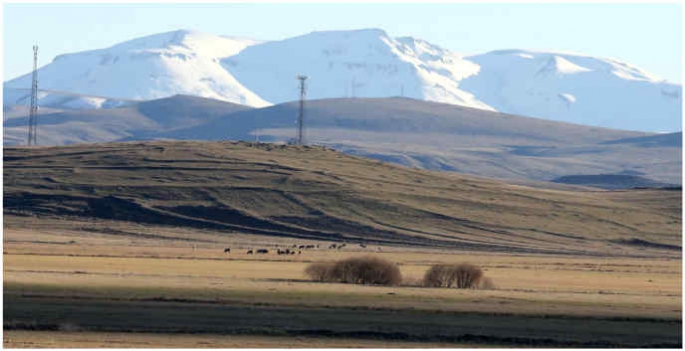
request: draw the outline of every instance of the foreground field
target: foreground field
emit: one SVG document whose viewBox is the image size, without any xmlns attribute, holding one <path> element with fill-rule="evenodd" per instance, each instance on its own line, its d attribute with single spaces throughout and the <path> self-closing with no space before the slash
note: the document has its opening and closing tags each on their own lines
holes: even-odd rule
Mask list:
<svg viewBox="0 0 685 351">
<path fill-rule="evenodd" d="M 556 346 L 678 346 L 681 338 L 681 261 L 676 259 L 616 258 L 596 258 L 544 255 L 481 254 L 476 252 L 381 247 L 381 252 L 365 250 L 358 246 L 340 250 L 312 249 L 295 256 L 249 255 L 237 248 L 252 246 L 267 238 L 246 236 L 231 238 L 232 253 L 223 254 L 223 245 L 154 238 L 120 236 L 88 232 L 41 229 L 30 231 L 14 228 L 5 228 L 5 329 L 11 332 L 25 330 L 11 338 L 16 345 L 31 342 L 40 344 L 30 333 L 69 332 L 61 340 L 89 340 L 94 332 L 136 332 L 132 345 L 147 331 L 151 344 L 160 335 L 189 336 L 183 343 L 193 344 L 194 333 L 245 336 L 244 346 L 268 345 L 274 336 L 291 340 L 303 337 L 324 337 L 332 345 L 371 346 L 380 340 L 449 345 Z M 389 287 L 315 283 L 307 280 L 302 271 L 309 262 L 328 261 L 362 254 L 373 254 L 399 263 L 406 282 L 400 287 Z M 463 261 L 477 263 L 496 283 L 494 290 L 431 289 L 414 286 L 431 263 Z M 221 233 L 204 232 L 201 237 L 226 240 Z M 284 239 L 280 245 L 299 244 L 297 240 Z M 183 237 L 183 230 L 178 229 L 169 235 Z M 102 221 L 101 227 L 114 224 Z"/>
</svg>

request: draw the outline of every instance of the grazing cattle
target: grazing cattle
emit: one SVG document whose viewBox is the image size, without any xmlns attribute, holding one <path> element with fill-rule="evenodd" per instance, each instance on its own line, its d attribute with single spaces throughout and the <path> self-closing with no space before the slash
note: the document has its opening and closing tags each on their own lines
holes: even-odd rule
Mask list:
<svg viewBox="0 0 685 351">
<path fill-rule="evenodd" d="M 297 248 L 297 244 L 295 244 L 291 247 L 293 248 Z"/>
<path fill-rule="evenodd" d="M 329 247 L 329 249 L 334 249 L 338 246 L 335 244 L 331 244 Z"/>
<path fill-rule="evenodd" d="M 298 255 L 300 255 L 302 252 L 303 251 L 298 251 Z"/>
<path fill-rule="evenodd" d="M 258 254 L 268 254 L 268 250 L 266 249 L 259 249 L 255 252 Z"/>
<path fill-rule="evenodd" d="M 313 249 L 314 247 L 314 245 L 308 245 L 304 248 L 309 249 Z"/>
<path fill-rule="evenodd" d="M 360 244 L 358 245 L 362 248 L 366 248 L 366 245 L 364 244 Z"/>
<path fill-rule="evenodd" d="M 305 248 L 305 245 L 301 245 L 297 248 L 301 250 Z"/>
<path fill-rule="evenodd" d="M 250 248 L 247 252 L 247 254 L 253 254 L 253 250 L 251 249 Z"/>
<path fill-rule="evenodd" d="M 294 255 L 295 253 L 294 249 L 293 251 L 290 252 L 290 255 Z"/>
<path fill-rule="evenodd" d="M 317 250 L 319 248 L 319 244 L 317 244 L 316 246 Z"/>
<path fill-rule="evenodd" d="M 224 253 L 230 253 L 230 248 L 225 248 L 224 251 Z"/>
</svg>

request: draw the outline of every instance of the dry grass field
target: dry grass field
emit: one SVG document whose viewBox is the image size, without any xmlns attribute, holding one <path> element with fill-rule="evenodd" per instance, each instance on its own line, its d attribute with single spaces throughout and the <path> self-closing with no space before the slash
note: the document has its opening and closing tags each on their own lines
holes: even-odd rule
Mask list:
<svg viewBox="0 0 685 351">
<path fill-rule="evenodd" d="M 586 347 L 682 346 L 682 264 L 680 246 L 680 191 L 646 190 L 607 192 L 582 189 L 553 190 L 510 185 L 490 180 L 414 170 L 346 156 L 314 147 L 300 152 L 308 157 L 296 158 L 293 150 L 227 143 L 152 143 L 144 144 L 108 144 L 86 152 L 77 147 L 5 150 L 4 273 L 4 347 L 165 347 L 408 347 L 555 346 Z M 311 282 L 303 273 L 308 264 L 370 254 L 399 264 L 404 283 L 393 287 Z M 433 263 L 476 263 L 495 284 L 495 289 L 471 290 L 420 287 L 422 275 Z M 161 147 L 167 151 L 163 167 L 150 169 L 149 163 L 161 162 L 147 152 Z M 294 255 L 276 255 L 276 248 L 315 245 Z M 171 162 L 192 150 L 203 153 L 195 160 Z M 247 255 L 249 249 L 268 248 L 271 253 Z M 348 243 L 343 249 L 329 249 L 330 243 Z M 215 166 L 205 165 L 210 154 Z"/>
</svg>

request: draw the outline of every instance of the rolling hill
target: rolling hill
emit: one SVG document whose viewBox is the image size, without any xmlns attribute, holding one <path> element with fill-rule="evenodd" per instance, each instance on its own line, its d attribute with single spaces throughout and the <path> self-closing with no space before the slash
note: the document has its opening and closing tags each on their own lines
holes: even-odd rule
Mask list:
<svg viewBox="0 0 685 351">
<path fill-rule="evenodd" d="M 129 103 L 122 107 L 105 109 L 42 109 L 39 118 L 39 145 L 59 145 L 113 141 L 128 138 L 144 139 L 162 133 L 181 128 L 188 128 L 206 123 L 211 120 L 235 112 L 251 109 L 250 107 L 217 100 L 185 95 L 179 95 L 168 98 Z M 25 143 L 26 127 L 25 109 L 18 109 L 9 113 L 10 117 L 5 123 L 7 139 L 4 143 L 12 145 Z"/>
<path fill-rule="evenodd" d="M 447 104 L 404 98 L 368 99 L 364 98 L 309 100 L 306 106 L 306 140 L 314 144 L 325 145 L 350 154 L 366 156 L 417 168 L 452 171 L 513 180 L 549 180 L 570 175 L 627 174 L 646 177 L 662 183 L 681 184 L 681 149 L 677 136 L 606 129 L 511 115 Z M 285 142 L 294 137 L 298 104 L 293 102 L 257 109 L 216 100 L 187 96 L 176 96 L 112 109 L 66 110 L 45 114 L 40 117 L 39 143 L 44 145 L 73 143 L 160 139 L 193 140 L 256 140 L 275 142 Z M 9 140 L 23 141 L 25 134 L 24 119 L 9 120 Z M 664 139 L 670 142 L 649 142 Z"/>
<path fill-rule="evenodd" d="M 469 250 L 594 255 L 680 255 L 681 190 L 639 190 L 612 192 L 539 189 L 459 174 L 418 170 L 347 155 L 321 147 L 225 142 L 185 142 L 155 141 L 30 148 L 6 148 L 4 155 L 4 215 L 71 221 L 77 226 L 86 221 L 113 221 L 152 225 L 210 229 L 230 235 L 236 233 L 352 242 L 453 248 Z"/>
</svg>

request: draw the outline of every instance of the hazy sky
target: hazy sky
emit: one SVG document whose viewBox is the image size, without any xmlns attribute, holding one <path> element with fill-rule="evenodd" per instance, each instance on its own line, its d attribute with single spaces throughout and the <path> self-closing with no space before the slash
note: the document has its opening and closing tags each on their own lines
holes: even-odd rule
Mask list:
<svg viewBox="0 0 685 351">
<path fill-rule="evenodd" d="M 622 60 L 637 66 L 661 78 L 680 83 L 682 66 L 682 7 L 679 3 L 661 4 L 558 4 L 554 3 L 504 4 L 323 4 L 134 4 L 15 4 L 3 4 L 4 81 L 26 73 L 32 68 L 32 43 L 40 45 L 39 65 L 46 65 L 58 54 L 101 48 L 145 35 L 185 28 L 216 34 L 248 37 L 265 40 L 281 39 L 320 30 L 354 29 L 374 27 L 384 29 L 392 36 L 414 36 L 460 53 L 480 53 L 492 50 L 511 48 L 570 51 Z"/>
</svg>

